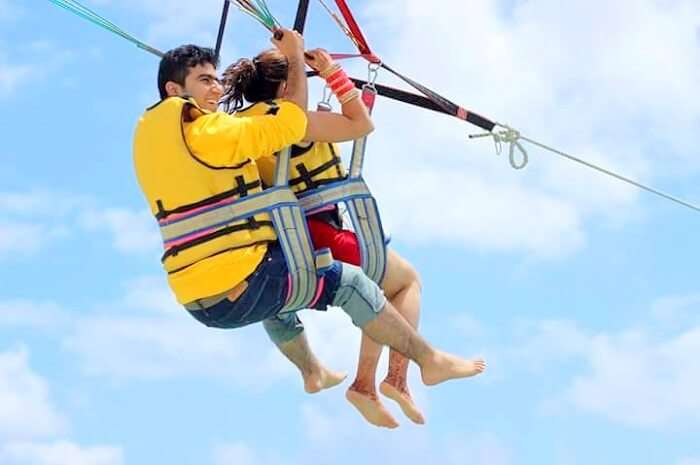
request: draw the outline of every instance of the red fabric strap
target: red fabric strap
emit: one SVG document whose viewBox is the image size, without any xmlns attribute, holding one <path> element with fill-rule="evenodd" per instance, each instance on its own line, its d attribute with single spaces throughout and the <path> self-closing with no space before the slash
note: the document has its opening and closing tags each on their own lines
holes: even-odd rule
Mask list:
<svg viewBox="0 0 700 465">
<path fill-rule="evenodd" d="M 368 44 L 357 23 L 354 18 L 352 13 L 344 0 L 334 0 L 347 24 L 349 29 L 359 44 L 359 49 L 362 54 L 373 55 Z"/>
</svg>

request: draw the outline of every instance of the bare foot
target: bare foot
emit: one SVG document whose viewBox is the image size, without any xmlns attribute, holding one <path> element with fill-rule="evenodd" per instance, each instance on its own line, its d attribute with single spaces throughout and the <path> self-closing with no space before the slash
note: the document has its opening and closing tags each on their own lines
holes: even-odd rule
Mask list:
<svg viewBox="0 0 700 465">
<path fill-rule="evenodd" d="M 356 390 L 351 386 L 346 392 L 346 398 L 359 412 L 368 422 L 376 426 L 388 428 L 392 429 L 398 427 L 398 423 L 385 408 L 374 393 L 363 393 Z"/>
<path fill-rule="evenodd" d="M 322 367 L 321 367 L 320 371 L 310 373 L 303 375 L 304 381 L 304 388 L 307 393 L 316 393 L 335 386 L 341 383 L 347 376 L 347 374 L 338 372 L 334 372 Z"/>
<path fill-rule="evenodd" d="M 404 414 L 412 421 L 417 424 L 424 424 L 426 420 L 415 404 L 407 388 L 401 390 L 391 384 L 387 381 L 385 381 L 380 384 L 380 393 L 398 403 Z"/>
<path fill-rule="evenodd" d="M 463 359 L 454 355 L 443 352 L 436 351 L 435 355 L 426 363 L 421 368 L 421 373 L 422 379 L 425 385 L 435 385 L 451 379 L 461 378 L 474 376 L 483 372 L 486 367 L 485 361 L 481 359 Z"/>
</svg>

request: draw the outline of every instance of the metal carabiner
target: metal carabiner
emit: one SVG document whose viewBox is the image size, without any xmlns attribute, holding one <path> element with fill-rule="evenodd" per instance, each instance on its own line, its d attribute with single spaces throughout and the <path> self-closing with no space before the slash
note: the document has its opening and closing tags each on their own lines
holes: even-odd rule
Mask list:
<svg viewBox="0 0 700 465">
<path fill-rule="evenodd" d="M 333 94 L 329 86 L 324 86 L 322 99 L 317 105 L 317 111 L 324 112 L 328 112 L 332 111 L 331 98 Z"/>
<path fill-rule="evenodd" d="M 373 89 L 375 88 L 375 84 L 378 76 L 378 71 L 381 67 L 381 62 L 370 62 L 368 65 L 368 85 Z"/>
</svg>

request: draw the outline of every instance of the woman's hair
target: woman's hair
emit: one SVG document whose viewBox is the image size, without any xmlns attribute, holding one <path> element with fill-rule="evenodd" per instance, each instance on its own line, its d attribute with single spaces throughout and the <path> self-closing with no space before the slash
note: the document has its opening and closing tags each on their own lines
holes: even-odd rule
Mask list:
<svg viewBox="0 0 700 465">
<path fill-rule="evenodd" d="M 287 80 L 288 72 L 288 60 L 279 50 L 271 49 L 261 53 L 251 60 L 243 58 L 228 67 L 223 74 L 223 81 L 225 92 L 221 100 L 225 112 L 231 113 L 243 107 L 245 101 L 252 103 L 275 99 L 281 83 Z"/>
</svg>

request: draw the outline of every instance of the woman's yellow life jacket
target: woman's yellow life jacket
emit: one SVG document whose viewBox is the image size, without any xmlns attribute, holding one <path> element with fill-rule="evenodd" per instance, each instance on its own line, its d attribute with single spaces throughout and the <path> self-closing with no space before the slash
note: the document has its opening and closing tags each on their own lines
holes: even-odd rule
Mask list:
<svg viewBox="0 0 700 465">
<path fill-rule="evenodd" d="M 183 124 L 206 114 L 192 99 L 187 100 L 179 97 L 170 97 L 149 108 L 138 122 L 134 143 L 134 160 L 138 181 L 159 224 L 177 221 L 178 217 L 184 217 L 213 208 L 262 191 L 262 184 L 255 161 L 249 159 L 235 166 L 221 167 L 209 165 L 192 153 L 185 140 Z M 247 247 L 277 239 L 269 213 L 261 213 L 246 219 L 214 226 L 210 225 L 185 237 L 164 243 L 165 250 L 162 259 L 165 270 L 169 273 L 180 271 L 200 261 L 227 251 Z"/>
<path fill-rule="evenodd" d="M 326 184 L 347 178 L 347 173 L 340 157 L 340 149 L 335 143 L 314 142 L 307 146 L 293 145 L 291 154 L 289 186 L 295 194 L 300 194 L 320 187 Z M 272 114 L 277 111 L 277 104 L 275 100 L 257 103 L 237 112 L 236 116 L 254 116 Z M 273 185 L 276 162 L 276 156 L 258 158 L 257 163 L 261 178 L 266 186 Z"/>
</svg>

